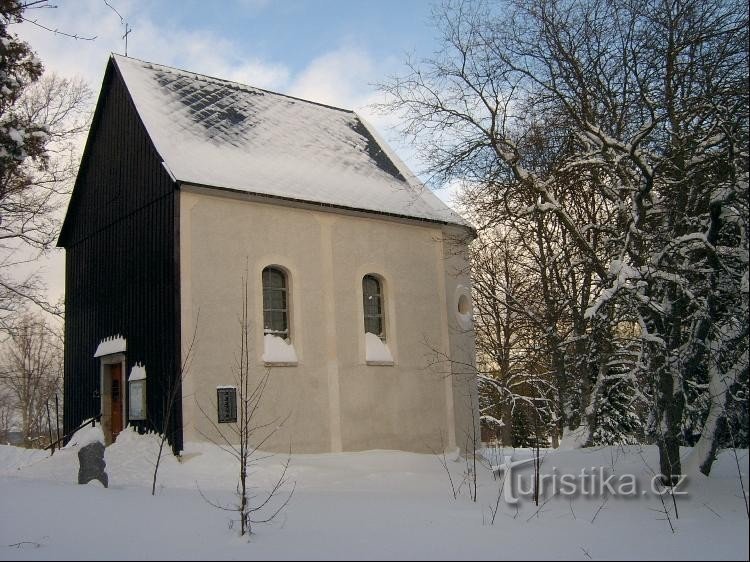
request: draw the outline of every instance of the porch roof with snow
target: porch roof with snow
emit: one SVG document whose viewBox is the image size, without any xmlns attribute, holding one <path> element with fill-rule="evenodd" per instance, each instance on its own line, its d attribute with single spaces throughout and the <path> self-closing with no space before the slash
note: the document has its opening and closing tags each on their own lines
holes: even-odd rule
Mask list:
<svg viewBox="0 0 750 562">
<path fill-rule="evenodd" d="M 292 97 L 241 84 L 118 55 L 112 56 L 138 113 L 155 147 L 175 181 L 181 184 L 218 188 L 262 196 L 463 226 L 472 228 L 463 218 L 449 208 L 416 178 L 361 117 L 354 112 Z"/>
</svg>

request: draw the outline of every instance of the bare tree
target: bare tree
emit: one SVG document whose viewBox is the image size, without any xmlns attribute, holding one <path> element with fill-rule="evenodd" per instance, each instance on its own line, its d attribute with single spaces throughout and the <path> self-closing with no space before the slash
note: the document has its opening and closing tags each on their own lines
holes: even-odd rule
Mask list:
<svg viewBox="0 0 750 562">
<path fill-rule="evenodd" d="M 0 443 L 4 443 L 8 442 L 10 433 L 14 425 L 14 411 L 12 398 L 8 389 L 4 387 L 4 385 L 0 384 Z"/>
<path fill-rule="evenodd" d="M 48 302 L 43 295 L 44 285 L 37 273 L 20 273 L 44 253 L 53 247 L 61 217 L 60 213 L 71 190 L 78 163 L 78 142 L 89 126 L 91 91 L 80 79 L 70 80 L 51 74 L 42 76 L 43 66 L 29 46 L 10 31 L 10 26 L 24 19 L 25 4 L 11 1 L 0 4 L 0 111 L 0 329 L 7 329 L 10 321 L 26 306 L 32 305 L 54 314 L 61 314 L 61 307 Z"/>
<path fill-rule="evenodd" d="M 45 441 L 44 436 L 48 427 L 47 410 L 50 400 L 54 404 L 55 395 L 59 394 L 62 378 L 62 350 L 59 339 L 45 319 L 29 314 L 19 319 L 11 331 L 9 340 L 0 354 L 0 384 L 7 392 L 14 414 L 18 417 L 25 446 L 31 446 L 37 440 Z M 38 443 L 42 446 L 47 443 Z"/>
<path fill-rule="evenodd" d="M 513 443 L 513 420 L 516 409 L 524 404 L 545 418 L 555 418 L 552 377 L 547 354 L 541 353 L 540 347 L 545 347 L 544 333 L 538 323 L 537 286 L 529 260 L 525 259 L 520 246 L 515 243 L 510 233 L 484 232 L 473 249 L 472 269 L 479 387 L 482 393 L 482 419 L 494 418 L 499 415 L 502 428 L 503 444 L 508 445 Z"/>
<path fill-rule="evenodd" d="M 741 1 L 703 0 L 630 2 L 625 0 L 519 0 L 496 3 L 450 2 L 436 11 L 444 46 L 433 58 L 411 66 L 411 72 L 384 86 L 392 101 L 385 106 L 402 114 L 406 133 L 420 147 L 433 182 L 462 180 L 482 191 L 489 204 L 485 225 L 532 212 L 554 215 L 557 243 L 550 248 L 572 248 L 591 280 L 577 276 L 578 300 L 569 321 L 581 346 L 588 341 L 586 323 L 592 320 L 617 328 L 621 317 L 633 319 L 638 329 L 643 374 L 647 372 L 653 435 L 660 449 L 660 469 L 668 486 L 681 471 L 679 445 L 684 441 L 683 426 L 691 404 L 685 386 L 708 390 L 707 380 L 719 378 L 731 389 L 747 383 L 747 334 L 731 322 L 739 309 L 740 325 L 747 325 L 747 309 L 740 304 L 748 273 L 747 199 L 748 195 L 748 7 Z M 587 198 L 606 211 L 591 221 L 577 210 Z M 575 377 L 587 395 L 596 373 L 583 371 Z M 704 472 L 709 470 L 716 451 L 705 447 Z M 712 423 L 706 438 L 718 443 L 716 429 L 722 425 Z M 552 323 L 547 333 L 563 342 Z M 712 400 L 726 403 L 727 395 L 721 392 Z M 587 363 L 606 365 L 606 359 Z M 552 368 L 562 374 L 562 364 Z"/>
<path fill-rule="evenodd" d="M 289 454 L 282 466 L 280 475 L 271 488 L 262 494 L 251 493 L 252 485 L 248 478 L 250 468 L 260 460 L 259 453 L 267 442 L 280 428 L 287 419 L 278 417 L 260 422 L 260 411 L 269 381 L 271 370 L 267 367 L 261 376 L 255 377 L 251 367 L 252 361 L 250 350 L 250 321 L 248 311 L 248 283 L 246 272 L 242 279 L 242 295 L 239 351 L 236 357 L 234 374 L 236 397 L 236 419 L 228 423 L 220 423 L 198 402 L 198 407 L 214 431 L 213 435 L 202 434 L 234 458 L 238 465 L 238 481 L 237 485 L 238 505 L 224 506 L 208 500 L 214 507 L 238 513 L 240 522 L 240 535 L 251 534 L 253 524 L 270 522 L 286 507 L 294 492 L 294 484 L 284 499 L 279 498 L 288 483 L 287 473 L 291 458 L 291 443 Z"/>
</svg>

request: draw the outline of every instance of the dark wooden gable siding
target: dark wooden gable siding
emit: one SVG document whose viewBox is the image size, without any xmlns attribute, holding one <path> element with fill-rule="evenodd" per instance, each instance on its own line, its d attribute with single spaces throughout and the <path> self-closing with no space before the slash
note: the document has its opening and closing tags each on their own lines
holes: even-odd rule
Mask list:
<svg viewBox="0 0 750 562">
<path fill-rule="evenodd" d="M 100 359 L 93 357 L 98 344 L 104 338 L 120 334 L 127 340 L 127 376 L 135 362 L 143 363 L 147 372 L 148 425 L 163 432 L 164 398 L 170 383 L 178 373 L 180 363 L 178 229 L 179 221 L 178 192 L 162 165 L 162 161 L 149 138 L 114 63 L 110 60 L 73 194 L 59 242 L 66 249 L 65 394 L 64 423 L 66 433 L 86 419 L 99 414 Z M 182 449 L 180 393 L 168 429 L 174 449 Z"/>
</svg>

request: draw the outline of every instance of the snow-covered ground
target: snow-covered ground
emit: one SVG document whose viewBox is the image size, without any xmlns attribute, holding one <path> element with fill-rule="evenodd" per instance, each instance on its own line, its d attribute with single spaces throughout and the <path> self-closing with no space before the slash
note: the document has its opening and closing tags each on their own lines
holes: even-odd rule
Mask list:
<svg viewBox="0 0 750 562">
<path fill-rule="evenodd" d="M 345 559 L 748 559 L 748 520 L 733 450 L 722 453 L 710 478 L 689 483 L 677 501 L 678 519 L 670 496 L 663 502 L 650 489 L 650 467 L 658 466 L 655 448 L 613 448 L 543 451 L 542 473 L 555 476 L 586 474 L 585 485 L 598 491 L 592 496 L 559 494 L 550 499 L 551 487 L 540 501 L 541 509 L 514 487 L 515 505 L 497 496 L 503 477 L 495 478 L 486 465 L 497 464 L 512 453 L 514 461 L 530 458 L 529 450 L 487 451 L 490 462 L 479 465 L 477 502 L 473 504 L 464 476 L 468 466 L 463 458 L 445 459 L 459 496 L 454 500 L 450 482 L 438 456 L 389 451 L 292 456 L 287 491 L 297 483 L 290 503 L 272 523 L 255 526 L 251 538 L 239 538 L 233 514 L 213 507 L 210 503 L 229 504 L 234 500 L 237 466 L 228 454 L 209 444 L 188 444 L 181 460 L 167 454 L 161 465 L 156 497 L 149 495 L 156 439 L 126 431 L 105 451 L 110 486 L 106 490 L 97 482 L 77 486 L 77 447 L 49 454 L 0 445 L 0 560 L 51 559 Z M 259 491 L 273 486 L 286 455 L 263 459 L 253 469 L 249 478 Z M 617 492 L 633 491 L 626 486 L 632 474 L 639 489 L 636 496 L 599 495 L 598 474 L 610 475 Z M 512 478 L 530 481 L 533 467 L 528 463 L 511 468 Z M 748 453 L 737 451 L 747 490 Z M 664 505 L 669 506 L 673 533 L 664 514 Z M 500 505 L 493 524 L 494 505 Z"/>
</svg>

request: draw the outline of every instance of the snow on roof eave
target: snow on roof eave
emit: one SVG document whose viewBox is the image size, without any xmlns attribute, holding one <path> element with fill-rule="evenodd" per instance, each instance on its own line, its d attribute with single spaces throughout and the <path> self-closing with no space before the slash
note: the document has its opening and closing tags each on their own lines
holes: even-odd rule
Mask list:
<svg viewBox="0 0 750 562">
<path fill-rule="evenodd" d="M 307 206 L 346 212 L 359 215 L 363 214 L 409 221 L 442 225 L 462 228 L 470 232 L 473 238 L 477 237 L 476 229 L 467 223 L 452 222 L 440 219 L 388 212 L 315 201 L 245 190 L 181 180 L 176 180 L 179 188 L 194 188 L 219 191 L 252 199 L 269 199 L 276 203 L 287 203 L 291 206 Z"/>
<path fill-rule="evenodd" d="M 409 186 L 421 197 L 426 193 L 439 202 L 442 207 L 449 213 L 453 221 L 445 221 L 444 224 L 452 224 L 468 228 L 472 234 L 474 239 L 478 236 L 475 228 L 459 214 L 452 210 L 441 200 L 415 175 L 411 171 L 406 165 L 391 148 L 387 142 L 382 138 L 374 127 L 365 119 L 360 114 L 355 112 L 356 116 L 365 127 L 406 180 Z"/>
</svg>

